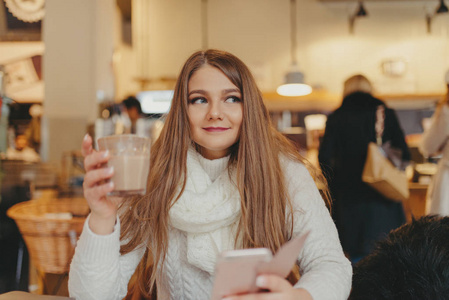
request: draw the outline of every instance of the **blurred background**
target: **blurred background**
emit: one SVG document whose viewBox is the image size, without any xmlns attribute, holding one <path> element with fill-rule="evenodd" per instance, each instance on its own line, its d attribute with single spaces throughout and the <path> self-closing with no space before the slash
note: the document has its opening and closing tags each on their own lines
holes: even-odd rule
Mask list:
<svg viewBox="0 0 449 300">
<path fill-rule="evenodd" d="M 14 226 L 6 215 L 6 209 L 17 203 L 28 200 L 82 196 L 83 167 L 79 150 L 84 134 L 89 133 L 94 137 L 126 132 L 131 123 L 122 100 L 134 95 L 142 107 L 141 120 L 131 132 L 155 138 L 161 125 L 160 119 L 169 108 L 173 88 L 182 64 L 196 50 L 211 48 L 226 50 L 241 58 L 250 68 L 258 83 L 275 126 L 295 142 L 302 153 L 315 163 L 327 115 L 341 104 L 344 79 L 359 72 L 369 78 L 374 86 L 374 94 L 395 109 L 412 153 L 413 164 L 410 177 L 411 200 L 405 204 L 408 215 L 423 215 L 427 186 L 435 169 L 436 158 L 423 157 L 416 148 L 425 125 L 445 91 L 444 75 L 449 68 L 449 15 L 445 0 L 369 0 L 363 1 L 321 0 L 42 0 L 0 0 L 0 154 L 2 159 L 0 169 L 2 196 L 0 204 L 1 222 Z M 17 271 L 27 259 L 27 248 L 21 244 L 18 230 L 14 235 L 7 225 L 0 225 L 0 257 L 8 257 L 11 266 L 0 280 L 0 293 L 21 287 L 28 290 L 28 276 Z M 311 93 L 301 96 L 283 96 L 276 91 L 290 71 L 302 72 L 304 82 L 312 88 Z M 8 148 L 17 148 L 17 136 L 25 136 L 27 146 L 39 156 L 37 160 L 9 159 L 6 155 Z M 3 247 L 9 239 L 15 240 L 11 249 Z"/>
</svg>

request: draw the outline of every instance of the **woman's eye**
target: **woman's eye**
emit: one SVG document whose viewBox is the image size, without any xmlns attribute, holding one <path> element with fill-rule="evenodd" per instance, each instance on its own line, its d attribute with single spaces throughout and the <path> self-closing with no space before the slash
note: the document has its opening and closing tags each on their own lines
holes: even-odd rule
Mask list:
<svg viewBox="0 0 449 300">
<path fill-rule="evenodd" d="M 227 98 L 225 102 L 232 103 L 236 103 L 241 102 L 241 99 L 239 97 L 235 96 L 231 96 Z"/>
<path fill-rule="evenodd" d="M 207 103 L 207 100 L 205 98 L 201 98 L 197 97 L 199 98 L 194 98 L 190 100 L 189 101 L 190 104 L 198 104 Z"/>
</svg>

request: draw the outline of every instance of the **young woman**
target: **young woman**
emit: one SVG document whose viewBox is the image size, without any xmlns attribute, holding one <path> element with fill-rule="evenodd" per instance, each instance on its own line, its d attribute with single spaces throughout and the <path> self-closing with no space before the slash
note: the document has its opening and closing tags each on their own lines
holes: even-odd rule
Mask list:
<svg viewBox="0 0 449 300">
<path fill-rule="evenodd" d="M 127 293 L 128 281 L 135 271 L 139 290 L 148 297 L 157 293 L 158 299 L 210 299 L 216 257 L 222 251 L 237 248 L 267 247 L 275 252 L 292 237 L 311 231 L 298 260 L 298 265 L 286 279 L 275 276 L 262 275 L 256 283 L 270 293 L 234 296 L 229 299 L 322 299 L 346 299 L 350 290 L 352 270 L 349 261 L 344 257 L 335 227 L 324 202 L 302 158 L 289 141 L 273 128 L 261 95 L 249 70 L 238 58 L 229 53 L 216 50 L 195 52 L 186 62 L 177 81 L 172 104 L 160 136 L 152 148 L 147 195 L 121 200 L 105 198 L 114 186 L 102 183 L 113 175 L 113 170 L 97 167 L 108 161 L 108 154 L 92 150 L 92 139 L 87 135 L 81 148 L 85 156 L 85 168 L 84 195 L 92 209 L 77 246 L 70 270 L 69 285 L 70 295 L 78 299 L 122 299 Z"/>
</svg>

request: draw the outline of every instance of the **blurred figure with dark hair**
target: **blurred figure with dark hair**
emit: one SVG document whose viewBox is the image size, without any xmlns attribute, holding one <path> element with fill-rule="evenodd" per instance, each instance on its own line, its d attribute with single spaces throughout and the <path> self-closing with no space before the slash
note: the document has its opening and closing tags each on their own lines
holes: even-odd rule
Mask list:
<svg viewBox="0 0 449 300">
<path fill-rule="evenodd" d="M 382 139 L 383 143 L 390 142 L 391 146 L 402 151 L 402 161 L 410 161 L 410 153 L 406 143 L 404 135 L 394 111 L 386 106 L 384 102 L 372 96 L 372 86 L 369 80 L 363 75 L 355 75 L 345 81 L 343 94 L 344 98 L 340 107 L 328 116 L 324 135 L 319 150 L 319 160 L 321 168 L 329 183 L 330 192 L 333 199 L 333 217 L 336 223 L 343 249 L 354 263 L 371 252 L 374 242 L 385 237 L 388 232 L 404 224 L 406 220 L 402 205 L 387 198 L 362 181 L 362 174 L 367 154 L 367 150 L 369 142 L 376 142 L 376 134 L 375 127 L 377 106 L 385 106 L 385 118 Z"/>
<path fill-rule="evenodd" d="M 128 116 L 131 123 L 130 133 L 136 133 L 137 123 L 137 121 L 141 118 L 142 112 L 141 105 L 139 101 L 136 97 L 132 96 L 129 96 L 129 97 L 122 101 L 122 103 L 125 107 L 127 116 Z"/>
<path fill-rule="evenodd" d="M 422 300 L 447 299 L 449 295 L 449 217 L 425 216 L 391 232 L 386 239 L 377 243 L 374 252 L 363 259 L 354 268 L 352 291 L 349 300 L 357 300 L 383 299 L 390 300 Z"/>
<path fill-rule="evenodd" d="M 43 108 L 42 105 L 38 104 L 34 104 L 30 107 L 29 111 L 29 115 L 30 114 L 32 118 L 30 122 L 28 127 L 25 132 L 25 136 L 26 136 L 28 141 L 28 145 L 32 148 L 38 153 L 40 152 L 41 140 L 41 121 L 43 112 Z"/>
</svg>

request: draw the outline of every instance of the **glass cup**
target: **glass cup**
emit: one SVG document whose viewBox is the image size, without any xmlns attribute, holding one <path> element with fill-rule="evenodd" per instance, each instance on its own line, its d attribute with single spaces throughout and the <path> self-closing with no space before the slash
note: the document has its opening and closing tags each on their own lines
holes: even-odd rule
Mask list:
<svg viewBox="0 0 449 300">
<path fill-rule="evenodd" d="M 111 196 L 126 197 L 136 195 L 144 195 L 146 192 L 146 188 L 150 162 L 150 155 L 151 139 L 130 134 L 124 134 L 122 135 L 117 135 L 102 137 L 97 140 L 97 144 L 100 151 L 104 151 L 109 150 L 110 158 L 106 166 L 114 168 L 114 174 L 111 180 L 114 184 L 114 190 L 107 195 Z"/>
</svg>

